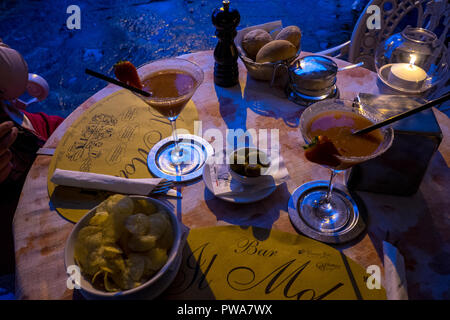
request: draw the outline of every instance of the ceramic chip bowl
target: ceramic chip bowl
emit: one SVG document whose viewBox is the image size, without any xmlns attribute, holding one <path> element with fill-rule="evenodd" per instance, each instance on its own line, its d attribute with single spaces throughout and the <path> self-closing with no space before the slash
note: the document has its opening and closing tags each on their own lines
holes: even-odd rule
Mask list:
<svg viewBox="0 0 450 320">
<path fill-rule="evenodd" d="M 153 299 L 162 293 L 171 283 L 174 279 L 177 273 L 181 263 L 182 249 L 182 243 L 184 243 L 184 236 L 181 225 L 170 207 L 158 200 L 141 196 L 129 196 L 133 199 L 144 199 L 153 203 L 159 211 L 165 211 L 170 219 L 173 230 L 174 238 L 173 244 L 171 249 L 168 253 L 168 259 L 165 265 L 147 281 L 141 285 L 135 288 L 123 291 L 113 292 L 109 292 L 97 289 L 92 286 L 91 282 L 82 275 L 80 281 L 81 292 L 84 297 L 88 299 Z M 82 227 L 86 226 L 91 217 L 95 214 L 96 206 L 86 214 L 81 219 L 74 227 L 66 243 L 64 256 L 66 269 L 72 265 L 76 265 L 74 258 L 74 246 L 78 233 Z"/>
</svg>

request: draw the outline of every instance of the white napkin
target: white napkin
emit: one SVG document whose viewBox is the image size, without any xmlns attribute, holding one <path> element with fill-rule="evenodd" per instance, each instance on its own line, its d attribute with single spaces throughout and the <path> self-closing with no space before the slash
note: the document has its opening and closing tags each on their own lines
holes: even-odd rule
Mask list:
<svg viewBox="0 0 450 320">
<path fill-rule="evenodd" d="M 101 174 L 55 169 L 51 181 L 56 184 L 59 185 L 89 189 L 109 191 L 124 194 L 142 195 L 147 196 L 162 179 L 158 178 L 130 179 Z"/>
<path fill-rule="evenodd" d="M 282 156 L 280 155 L 277 157 L 271 157 L 270 163 L 270 167 L 264 172 L 262 176 L 268 176 L 267 183 L 263 183 L 250 186 L 245 186 L 233 179 L 229 171 L 229 165 L 220 163 L 218 164 L 213 161 L 210 162 L 209 167 L 210 172 L 209 177 L 211 179 L 211 183 L 215 195 L 230 196 L 244 192 L 256 192 L 280 185 L 286 181 L 289 177 L 289 175 Z"/>
<path fill-rule="evenodd" d="M 385 282 L 386 295 L 389 300 L 408 300 L 407 287 L 405 272 L 404 258 L 399 252 L 397 248 L 388 242 L 383 241 Z"/>
</svg>

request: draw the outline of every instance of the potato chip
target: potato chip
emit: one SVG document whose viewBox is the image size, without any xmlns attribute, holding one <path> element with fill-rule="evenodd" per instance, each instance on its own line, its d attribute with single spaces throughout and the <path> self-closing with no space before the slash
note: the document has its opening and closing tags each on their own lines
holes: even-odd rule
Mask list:
<svg viewBox="0 0 450 320">
<path fill-rule="evenodd" d="M 125 255 L 126 256 L 127 256 L 131 253 L 131 249 L 128 246 L 129 238 L 131 237 L 131 233 L 126 230 L 127 231 L 123 232 L 117 243 L 122 250 Z"/>
<path fill-rule="evenodd" d="M 125 229 L 124 225 L 119 224 L 116 220 L 114 215 L 110 214 L 109 215 L 108 217 L 102 225 L 102 229 L 104 240 L 104 242 L 109 243 L 114 243 L 119 240 Z"/>
<path fill-rule="evenodd" d="M 142 277 L 144 279 L 149 279 L 156 271 L 152 269 L 151 270 L 152 264 L 152 263 L 148 253 L 150 252 L 142 252 L 144 253 L 139 253 L 145 263 L 144 266 L 144 271 Z"/>
<path fill-rule="evenodd" d="M 135 235 L 143 235 L 147 234 L 150 228 L 150 221 L 148 216 L 142 213 L 139 213 L 128 216 L 125 221 L 125 228 L 131 233 Z"/>
<path fill-rule="evenodd" d="M 132 214 L 134 209 L 134 203 L 132 199 L 127 196 L 116 194 L 117 195 L 110 196 L 106 201 L 106 211 L 110 213 L 111 214 L 116 214 L 118 219 L 120 217 L 124 219 L 128 216 Z"/>
<path fill-rule="evenodd" d="M 150 221 L 150 227 L 149 234 L 155 236 L 157 239 L 161 237 L 169 226 L 170 222 L 169 223 L 168 219 L 164 213 L 159 212 L 148 217 Z"/>
<path fill-rule="evenodd" d="M 109 215 L 108 212 L 104 211 L 100 211 L 100 212 L 97 211 L 95 215 L 89 220 L 89 225 L 94 226 L 100 226 L 107 220 Z"/>
<path fill-rule="evenodd" d="M 132 280 L 136 281 L 140 281 L 144 273 L 146 263 L 145 259 L 142 255 L 133 253 L 129 255 L 128 259 L 127 264 L 129 268 L 129 273 Z"/>
<path fill-rule="evenodd" d="M 168 258 L 167 253 L 165 249 L 157 248 L 153 248 L 153 249 L 149 251 L 148 256 L 150 260 L 150 263 L 149 268 L 155 271 L 156 271 L 163 267 L 166 262 Z"/>
<path fill-rule="evenodd" d="M 128 261 L 124 259 L 120 256 L 117 256 L 116 258 L 108 260 L 108 266 L 110 267 L 110 271 L 108 273 L 108 278 L 105 282 L 105 289 L 108 285 L 110 289 L 116 288 L 115 291 L 120 290 L 118 289 L 124 290 L 128 289 L 133 288 L 134 284 L 134 280 L 130 279 L 130 267 Z"/>
<path fill-rule="evenodd" d="M 103 256 L 103 249 L 102 251 L 100 247 L 96 249 L 89 252 L 87 256 L 86 261 L 82 266 L 83 266 L 83 271 L 88 274 L 93 274 L 95 273 L 103 267 L 106 267 L 107 263 L 104 257 Z"/>
<path fill-rule="evenodd" d="M 107 219 L 103 222 L 102 226 L 104 229 L 104 237 L 106 242 L 115 242 L 119 240 L 121 236 L 125 229 L 124 223 L 127 217 L 132 214 L 134 206 L 133 201 L 128 197 L 120 195 L 115 195 L 110 197 L 106 200 L 106 204 L 105 208 L 109 214 Z"/>
<path fill-rule="evenodd" d="M 173 228 L 169 227 L 157 241 L 157 242 L 156 246 L 160 248 L 166 249 L 168 251 L 172 247 L 174 239 Z"/>
<path fill-rule="evenodd" d="M 134 203 L 134 213 L 143 213 L 147 215 L 153 214 L 157 212 L 157 208 L 155 204 L 145 199 L 133 199 Z"/>
<path fill-rule="evenodd" d="M 82 267 L 92 269 L 88 267 L 90 263 L 89 259 L 92 252 L 99 249 L 102 243 L 102 237 L 101 228 L 94 226 L 88 226 L 81 229 L 78 234 L 77 239 L 75 243 L 74 250 L 74 257 Z"/>
<path fill-rule="evenodd" d="M 99 277 L 104 274 L 104 270 L 99 269 L 96 273 L 92 276 L 91 281 L 92 284 L 95 284 Z"/>
<path fill-rule="evenodd" d="M 77 243 L 84 246 L 91 247 L 95 247 L 101 245 L 102 237 L 102 230 L 100 227 L 96 226 L 86 226 L 80 230 L 77 236 Z"/>
<path fill-rule="evenodd" d="M 129 239 L 128 244 L 128 248 L 132 250 L 133 251 L 142 252 L 147 251 L 155 247 L 156 245 L 156 237 L 151 235 L 134 235 L 132 234 Z"/>
<path fill-rule="evenodd" d="M 111 269 L 115 272 L 125 272 L 126 268 L 126 262 L 123 256 L 120 256 L 110 261 L 110 265 Z"/>
<path fill-rule="evenodd" d="M 103 256 L 107 259 L 113 259 L 122 254 L 123 252 L 117 245 L 113 244 L 109 245 L 104 245 L 100 248 L 103 249 Z"/>
<path fill-rule="evenodd" d="M 104 286 L 107 291 L 111 292 L 115 292 L 120 290 L 121 288 L 117 285 L 117 281 L 113 278 L 119 278 L 119 276 L 113 277 L 113 275 L 105 272 L 104 275 Z M 113 280 L 114 281 L 110 281 L 110 276 Z"/>
<path fill-rule="evenodd" d="M 132 200 L 128 197 L 121 195 L 113 195 L 107 199 L 107 208 L 109 215 L 109 217 L 105 223 L 105 226 L 108 230 L 108 236 L 111 240 L 115 242 L 118 240 L 125 229 L 125 221 L 127 217 L 133 213 L 134 205 Z"/>
<path fill-rule="evenodd" d="M 109 275 L 112 279 L 115 284 L 122 290 L 127 290 L 135 287 L 136 286 L 136 282 L 131 278 L 130 274 L 130 270 L 129 266 L 126 266 L 125 271 L 121 273 L 110 273 Z"/>
</svg>

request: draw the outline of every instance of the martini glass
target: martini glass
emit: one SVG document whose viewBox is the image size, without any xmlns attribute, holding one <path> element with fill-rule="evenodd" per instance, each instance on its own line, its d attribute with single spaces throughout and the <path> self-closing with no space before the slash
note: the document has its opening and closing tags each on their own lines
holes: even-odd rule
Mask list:
<svg viewBox="0 0 450 320">
<path fill-rule="evenodd" d="M 183 143 L 183 139 L 179 140 L 176 130 L 176 121 L 179 115 L 202 82 L 204 77 L 202 69 L 196 64 L 188 60 L 177 58 L 171 58 L 167 59 L 163 59 L 141 66 L 138 71 L 139 76 L 144 86 L 144 90 L 149 91 L 152 95 L 148 97 L 137 94 L 141 99 L 160 114 L 169 120 L 172 128 L 172 142 L 161 145 L 160 149 L 155 151 L 154 159 L 159 171 L 166 177 L 170 177 L 187 175 L 200 166 L 203 161 L 196 150 L 195 146 L 190 143 Z M 166 75 L 165 79 L 155 80 L 157 76 L 163 76 Z M 167 88 L 173 88 L 168 91 Z"/>
<path fill-rule="evenodd" d="M 337 190 L 333 188 L 333 180 L 337 173 L 345 170 L 355 165 L 379 156 L 383 153 L 391 146 L 394 136 L 392 128 L 380 128 L 382 141 L 372 154 L 364 156 L 336 156 L 339 160 L 339 164 L 334 167 L 328 167 L 331 171 L 331 176 L 329 182 L 321 181 L 313 181 L 301 186 L 302 190 L 301 196 L 297 200 L 297 210 L 302 220 L 313 233 L 329 235 L 337 235 L 345 229 L 345 233 L 352 226 L 351 222 L 357 212 L 357 208 L 356 204 L 349 194 L 341 189 Z M 369 120 L 374 123 L 384 120 L 383 116 L 375 109 L 352 101 L 335 99 L 337 100 L 326 100 L 315 103 L 308 107 L 303 113 L 300 120 L 301 132 L 305 142 L 309 144 L 314 138 L 310 132 L 310 127 L 311 121 L 319 119 L 321 115 L 325 116 L 331 112 L 335 114 L 350 112 L 361 116 Z M 333 136 L 328 136 L 329 139 L 333 140 Z"/>
</svg>

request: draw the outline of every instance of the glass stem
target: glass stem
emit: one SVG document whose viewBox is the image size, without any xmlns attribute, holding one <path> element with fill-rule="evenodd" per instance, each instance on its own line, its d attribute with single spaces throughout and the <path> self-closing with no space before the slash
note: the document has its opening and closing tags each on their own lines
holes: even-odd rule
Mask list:
<svg viewBox="0 0 450 320">
<path fill-rule="evenodd" d="M 176 156 L 181 156 L 181 149 L 179 146 L 178 142 L 178 138 L 176 130 L 176 119 L 172 120 L 170 120 L 170 121 L 172 128 L 172 133 L 174 141 L 175 146 L 174 151 L 176 154 Z"/>
<path fill-rule="evenodd" d="M 329 183 L 327 192 L 325 198 L 325 203 L 329 204 L 331 200 L 331 196 L 333 188 L 333 180 L 337 173 L 338 172 L 332 169 L 331 170 L 331 174 Z"/>
</svg>

